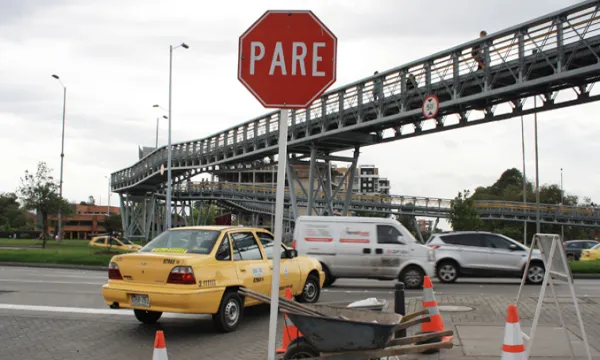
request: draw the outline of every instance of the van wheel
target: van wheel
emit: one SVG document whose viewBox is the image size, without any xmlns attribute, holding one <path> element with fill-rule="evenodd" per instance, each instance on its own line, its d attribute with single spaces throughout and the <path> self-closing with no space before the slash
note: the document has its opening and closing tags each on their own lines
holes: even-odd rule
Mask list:
<svg viewBox="0 0 600 360">
<path fill-rule="evenodd" d="M 328 267 L 321 263 L 323 271 L 325 274 L 325 280 L 323 286 L 324 287 L 328 287 L 333 284 L 336 280 L 336 278 L 332 276 L 330 271 L 328 268 Z"/>
<path fill-rule="evenodd" d="M 405 289 L 418 289 L 423 286 L 425 273 L 419 266 L 411 265 L 404 269 L 400 275 L 399 280 L 405 284 Z"/>
<path fill-rule="evenodd" d="M 216 328 L 222 332 L 232 332 L 236 330 L 240 323 L 243 316 L 243 300 L 237 292 L 225 292 L 222 299 L 218 312 L 212 316 Z"/>
</svg>

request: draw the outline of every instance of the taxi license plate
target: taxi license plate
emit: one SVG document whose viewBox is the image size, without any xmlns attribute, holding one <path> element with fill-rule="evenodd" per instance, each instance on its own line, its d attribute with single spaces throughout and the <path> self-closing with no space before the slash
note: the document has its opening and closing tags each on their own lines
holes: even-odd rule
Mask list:
<svg viewBox="0 0 600 360">
<path fill-rule="evenodd" d="M 150 303 L 148 295 L 132 294 L 131 297 L 131 305 L 133 306 L 146 307 L 150 307 Z"/>
</svg>

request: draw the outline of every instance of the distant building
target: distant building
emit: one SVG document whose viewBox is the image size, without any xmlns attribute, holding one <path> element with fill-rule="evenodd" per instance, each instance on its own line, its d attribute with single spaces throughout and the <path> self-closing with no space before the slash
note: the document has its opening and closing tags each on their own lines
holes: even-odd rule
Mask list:
<svg viewBox="0 0 600 360">
<path fill-rule="evenodd" d="M 224 170 L 216 172 L 216 181 L 239 184 L 259 184 L 263 186 L 275 187 L 277 179 L 277 165 L 258 169 Z M 353 193 L 369 195 L 390 194 L 390 183 L 388 179 L 379 175 L 379 169 L 372 165 L 363 165 L 356 168 L 354 179 L 351 189 Z M 309 180 L 310 168 L 309 164 L 293 164 L 292 167 L 296 175 L 297 180 L 302 186 L 297 183 L 294 184 L 296 192 L 301 192 L 302 187 L 308 191 L 309 187 Z M 335 191 L 336 187 L 343 178 L 348 168 L 339 168 L 334 165 L 331 168 L 332 190 Z M 298 209 L 299 215 L 305 215 L 307 210 L 305 206 L 298 205 Z M 315 190 L 319 188 L 317 173 L 315 171 L 313 187 Z M 348 187 L 347 180 L 341 183 L 342 188 L 341 190 L 345 193 Z M 327 171 L 323 163 L 319 163 L 321 175 Z M 286 181 L 286 186 L 290 185 Z"/>
<path fill-rule="evenodd" d="M 64 219 L 63 236 L 66 239 L 83 239 L 87 240 L 97 234 L 105 232 L 104 224 L 108 216 L 107 214 L 108 208 L 107 206 L 71 204 L 75 211 L 75 214 Z M 57 223 L 57 216 L 51 216 L 48 223 L 52 224 L 49 228 L 49 233 L 56 234 L 55 224 Z M 120 214 L 120 207 L 110 206 L 110 214 Z M 41 232 L 42 222 L 39 215 L 36 222 L 36 229 Z"/>
<path fill-rule="evenodd" d="M 390 182 L 387 178 L 379 176 L 379 169 L 373 165 L 361 165 L 356 168 L 354 179 L 352 186 L 352 192 L 367 195 L 376 195 L 381 194 L 390 195 Z M 347 168 L 335 168 L 337 175 L 333 178 L 337 181 L 341 180 L 341 178 L 347 170 Z M 343 185 L 345 191 L 348 187 L 346 181 Z"/>
</svg>

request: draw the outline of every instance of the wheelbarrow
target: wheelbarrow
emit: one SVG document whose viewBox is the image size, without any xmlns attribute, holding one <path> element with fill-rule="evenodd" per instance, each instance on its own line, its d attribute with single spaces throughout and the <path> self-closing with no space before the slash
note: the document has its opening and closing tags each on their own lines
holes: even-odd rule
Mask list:
<svg viewBox="0 0 600 360">
<path fill-rule="evenodd" d="M 303 335 L 290 342 L 284 355 L 283 360 L 300 359 L 327 360 L 368 360 L 411 353 L 420 353 L 436 349 L 453 348 L 452 342 L 431 342 L 453 334 L 453 330 L 449 330 L 399 338 L 394 337 L 395 332 L 429 321 L 428 310 L 424 310 L 403 316 L 398 314 L 369 310 L 363 310 L 312 304 L 301 304 L 281 298 L 279 303 L 280 311 L 284 312 Z M 238 293 L 268 303 L 272 300 L 268 297 L 246 288 L 239 288 Z"/>
<path fill-rule="evenodd" d="M 290 319 L 303 335 L 293 340 L 288 346 L 283 358 L 285 360 L 297 359 L 342 360 L 367 360 L 411 353 L 420 353 L 434 349 L 453 348 L 452 342 L 430 342 L 420 345 L 413 344 L 453 335 L 453 330 L 442 331 L 400 338 L 394 338 L 394 333 L 429 320 L 425 310 L 405 316 L 398 314 L 330 307 L 325 305 L 302 305 L 320 314 L 298 313 L 293 310 L 281 309 Z"/>
</svg>

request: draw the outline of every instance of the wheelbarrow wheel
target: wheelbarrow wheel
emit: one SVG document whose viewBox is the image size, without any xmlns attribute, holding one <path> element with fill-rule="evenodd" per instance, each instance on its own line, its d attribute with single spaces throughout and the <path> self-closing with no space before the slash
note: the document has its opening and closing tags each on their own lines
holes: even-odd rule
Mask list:
<svg viewBox="0 0 600 360">
<path fill-rule="evenodd" d="M 299 337 L 290 342 L 284 355 L 283 360 L 303 359 L 316 357 L 320 356 L 320 352 L 311 345 L 301 337 Z"/>
</svg>

